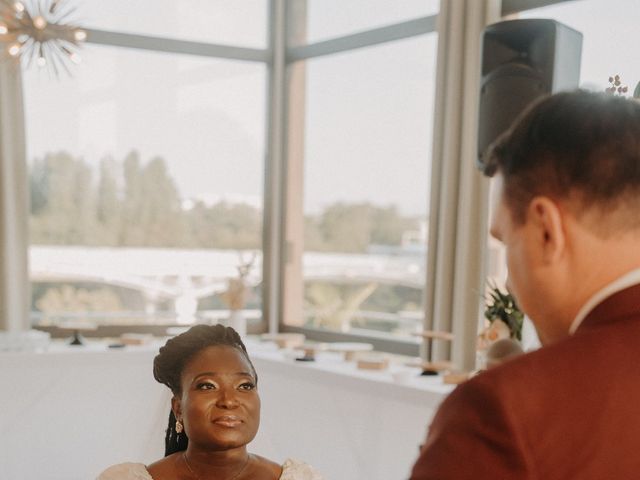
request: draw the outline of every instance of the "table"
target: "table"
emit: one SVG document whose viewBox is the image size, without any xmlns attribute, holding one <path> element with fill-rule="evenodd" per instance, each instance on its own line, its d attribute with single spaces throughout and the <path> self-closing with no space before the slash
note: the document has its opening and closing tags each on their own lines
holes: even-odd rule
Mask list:
<svg viewBox="0 0 640 480">
<path fill-rule="evenodd" d="M 0 398 L 0 460 L 2 478 L 28 480 L 85 480 L 93 478 L 108 465 L 125 461 L 150 462 L 161 457 L 170 399 L 169 390 L 153 381 L 151 364 L 159 345 L 110 350 L 103 344 L 96 343 L 83 347 L 56 346 L 45 353 L 0 353 L 0 382 L 3 392 Z M 328 480 L 385 480 L 406 478 L 435 408 L 451 389 L 435 377 L 414 378 L 407 386 L 392 383 L 390 372 L 358 372 L 354 365 L 343 362 L 338 354 L 320 354 L 316 363 L 304 363 L 288 360 L 271 345 L 248 342 L 248 347 L 259 376 L 259 389 L 262 401 L 261 429 L 249 450 L 280 462 L 289 457 L 302 459 L 318 468 Z"/>
</svg>

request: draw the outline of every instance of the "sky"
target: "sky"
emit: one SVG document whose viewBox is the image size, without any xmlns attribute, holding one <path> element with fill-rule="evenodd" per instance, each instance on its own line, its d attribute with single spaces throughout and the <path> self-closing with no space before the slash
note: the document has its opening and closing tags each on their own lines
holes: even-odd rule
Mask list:
<svg viewBox="0 0 640 480">
<path fill-rule="evenodd" d="M 263 64 L 86 45 L 82 52 L 83 62 L 72 70 L 72 77 L 55 78 L 34 66 L 24 73 L 28 158 L 50 151 L 68 150 L 95 165 L 105 156 L 121 159 L 134 148 L 145 161 L 157 155 L 164 157 L 182 195 L 214 201 L 221 198 L 261 205 L 264 173 L 267 69 Z M 394 205 L 404 214 L 425 215 L 428 209 L 429 176 L 432 138 L 437 35 L 431 34 L 311 60 L 307 64 L 304 211 L 315 214 L 333 202 L 370 202 L 380 205 Z M 222 0 L 86 0 L 78 3 L 77 24 L 94 28 L 258 48 L 267 47 L 267 0 L 226 1 Z M 523 17 L 552 17 L 584 33 L 581 85 L 603 90 L 609 75 L 619 73 L 632 90 L 640 78 L 640 63 L 637 52 L 640 11 L 635 0 L 580 0 L 526 12 Z M 436 13 L 438 2 L 433 0 L 309 0 L 307 34 L 312 42 Z"/>
</svg>

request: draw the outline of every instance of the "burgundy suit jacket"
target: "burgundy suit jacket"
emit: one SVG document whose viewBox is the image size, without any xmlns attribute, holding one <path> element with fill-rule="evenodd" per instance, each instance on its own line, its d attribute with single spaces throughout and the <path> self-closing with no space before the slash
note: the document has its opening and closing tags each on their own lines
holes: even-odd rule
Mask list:
<svg viewBox="0 0 640 480">
<path fill-rule="evenodd" d="M 609 297 L 589 313 L 574 335 L 531 353 L 519 357 L 475 377 L 456 388 L 445 400 L 436 414 L 411 476 L 411 480 L 520 479 L 554 480 L 559 479 L 599 480 L 614 479 L 640 479 L 640 285 L 635 285 Z"/>
</svg>

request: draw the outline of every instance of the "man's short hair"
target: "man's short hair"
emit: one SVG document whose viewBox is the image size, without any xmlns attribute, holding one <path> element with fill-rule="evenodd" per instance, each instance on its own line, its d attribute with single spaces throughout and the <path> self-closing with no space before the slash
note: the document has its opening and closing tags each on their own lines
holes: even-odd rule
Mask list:
<svg viewBox="0 0 640 480">
<path fill-rule="evenodd" d="M 488 156 L 484 174 L 491 176 L 498 171 L 503 175 L 505 197 L 515 222 L 524 222 L 528 205 L 535 196 L 544 195 L 559 200 L 575 200 L 574 205 L 582 211 L 596 206 L 602 213 L 624 206 L 623 210 L 633 214 L 631 219 L 635 227 L 640 225 L 640 102 L 609 94 L 578 90 L 548 96 L 538 101 L 523 113 L 512 128 L 495 142 Z M 633 227 L 624 221 L 626 227 Z"/>
</svg>

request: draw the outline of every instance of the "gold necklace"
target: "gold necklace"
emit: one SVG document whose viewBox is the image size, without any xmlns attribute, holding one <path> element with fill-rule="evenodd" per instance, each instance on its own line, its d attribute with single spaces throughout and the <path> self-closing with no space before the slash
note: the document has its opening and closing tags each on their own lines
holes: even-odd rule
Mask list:
<svg viewBox="0 0 640 480">
<path fill-rule="evenodd" d="M 183 451 L 182 456 L 183 460 L 189 471 L 197 480 L 201 480 L 200 476 L 194 472 L 186 456 L 186 451 Z M 228 480 L 235 480 L 241 475 L 248 465 L 251 458 L 251 454 L 248 454 L 246 459 L 243 465 L 239 471 L 232 477 Z"/>
</svg>

